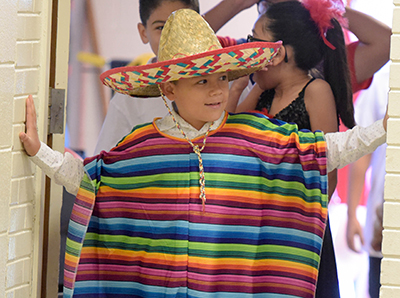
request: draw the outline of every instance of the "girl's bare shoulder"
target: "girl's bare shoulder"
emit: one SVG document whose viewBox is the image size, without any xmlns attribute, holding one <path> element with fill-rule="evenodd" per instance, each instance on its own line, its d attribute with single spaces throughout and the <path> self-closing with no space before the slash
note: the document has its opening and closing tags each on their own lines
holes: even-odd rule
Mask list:
<svg viewBox="0 0 400 298">
<path fill-rule="evenodd" d="M 304 98 L 305 102 L 316 101 L 318 100 L 319 102 L 327 100 L 328 101 L 334 100 L 334 98 L 332 90 L 329 84 L 329 83 L 322 79 L 316 79 L 308 85 L 306 89 L 304 94 Z"/>
</svg>

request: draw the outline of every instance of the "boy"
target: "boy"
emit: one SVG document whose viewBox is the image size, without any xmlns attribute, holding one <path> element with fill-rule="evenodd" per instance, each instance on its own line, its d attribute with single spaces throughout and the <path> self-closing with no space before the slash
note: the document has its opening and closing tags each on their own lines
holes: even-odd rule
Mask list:
<svg viewBox="0 0 400 298">
<path fill-rule="evenodd" d="M 113 149 L 85 161 L 85 172 L 71 218 L 65 270 L 64 297 L 223 297 L 227 296 L 254 297 L 265 295 L 287 295 L 293 297 L 313 297 L 327 210 L 326 173 L 369 152 L 385 141 L 385 122 L 381 121 L 366 129 L 358 127 L 345 133 L 327 134 L 325 143 L 323 134 L 298 131 L 296 125 L 270 120 L 259 114 L 247 114 L 228 115 L 224 110 L 228 97 L 228 81 L 264 67 L 271 57 L 282 55 L 276 43 L 253 43 L 222 49 L 215 35 L 201 17 L 192 10 L 179 10 L 170 16 L 161 35 L 158 63 L 144 66 L 114 69 L 102 74 L 102 80 L 116 91 L 138 96 L 165 96 L 176 103 L 179 113 L 170 110 L 168 115 L 151 123 L 139 125 Z M 27 119 L 28 135 L 20 134 L 29 155 L 33 154 L 29 136 L 36 137 L 31 114 Z M 31 113 L 32 103 L 29 99 L 27 111 Z"/>
</svg>

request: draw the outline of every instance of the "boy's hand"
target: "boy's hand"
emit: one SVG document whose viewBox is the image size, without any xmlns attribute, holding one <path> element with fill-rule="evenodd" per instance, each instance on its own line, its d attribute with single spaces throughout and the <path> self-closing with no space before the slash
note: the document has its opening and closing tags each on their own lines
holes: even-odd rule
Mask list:
<svg viewBox="0 0 400 298">
<path fill-rule="evenodd" d="M 26 100 L 26 132 L 20 132 L 19 137 L 25 149 L 26 153 L 30 156 L 36 155 L 39 150 L 41 145 L 40 142 L 37 130 L 37 124 L 36 113 L 33 99 L 30 94 Z"/>
</svg>

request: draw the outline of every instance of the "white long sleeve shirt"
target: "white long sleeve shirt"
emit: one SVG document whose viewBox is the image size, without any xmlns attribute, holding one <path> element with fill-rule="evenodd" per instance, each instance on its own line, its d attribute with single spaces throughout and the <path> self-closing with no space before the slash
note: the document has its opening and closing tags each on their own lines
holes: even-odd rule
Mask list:
<svg viewBox="0 0 400 298">
<path fill-rule="evenodd" d="M 380 145 L 386 142 L 386 132 L 383 127 L 383 120 L 380 120 L 367 127 L 356 126 L 352 129 L 344 132 L 327 133 L 325 136 L 327 147 L 327 171 L 329 172 L 337 168 L 341 168 L 355 161 L 361 157 L 372 152 Z M 76 195 L 79 189 L 81 181 L 84 175 L 84 168 L 82 160 L 75 158 L 69 153 L 63 154 L 53 150 L 43 143 L 42 144 L 37 154 L 30 159 L 41 168 L 46 175 L 55 180 L 56 183 L 64 186 L 69 193 Z M 182 134 L 176 127 L 176 126 L 170 114 L 163 118 L 155 121 L 159 130 L 171 136 L 182 138 Z M 190 140 L 205 134 L 209 127 L 210 123 L 205 124 L 200 130 L 194 128 L 177 114 L 173 112 L 181 127 L 185 132 Z M 224 118 L 224 112 L 219 119 L 211 126 L 211 131 L 218 128 Z"/>
</svg>

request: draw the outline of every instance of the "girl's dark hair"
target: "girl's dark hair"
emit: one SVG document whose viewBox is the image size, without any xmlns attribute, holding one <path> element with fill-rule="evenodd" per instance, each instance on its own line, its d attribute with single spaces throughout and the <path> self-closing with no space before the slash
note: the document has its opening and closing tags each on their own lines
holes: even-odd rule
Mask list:
<svg viewBox="0 0 400 298">
<path fill-rule="evenodd" d="M 333 50 L 327 47 L 323 65 L 325 79 L 330 85 L 334 95 L 335 99 L 337 112 L 345 126 L 351 128 L 355 125 L 353 99 L 350 71 L 347 62 L 347 55 L 342 28 L 336 19 L 332 19 L 331 21 L 334 26 L 333 28 L 328 30 L 326 34 L 327 40 L 331 42 L 337 49 Z"/>
<path fill-rule="evenodd" d="M 309 11 L 298 1 L 289 1 L 287 2 L 282 2 L 271 5 L 265 14 L 269 20 L 266 30 L 271 31 L 274 41 L 282 40 L 283 45 L 290 45 L 294 51 L 294 58 L 295 62 L 300 69 L 310 72 L 321 64 L 323 66 L 322 73 L 323 77 L 330 85 L 334 95 L 336 104 L 337 112 L 344 125 L 350 128 L 355 125 L 350 76 L 343 33 L 341 26 L 336 19 L 331 20 L 333 27 L 326 32 L 326 39 L 337 48 L 333 50 L 326 45 L 321 37 L 319 29 L 313 20 L 311 19 Z"/>
<path fill-rule="evenodd" d="M 139 3 L 139 11 L 141 22 L 145 27 L 150 16 L 156 8 L 160 6 L 162 2 L 180 2 L 188 8 L 192 9 L 199 13 L 199 1 L 197 0 L 140 0 Z"/>
</svg>

